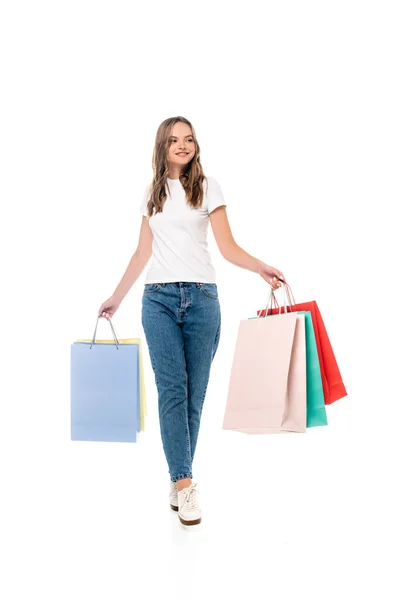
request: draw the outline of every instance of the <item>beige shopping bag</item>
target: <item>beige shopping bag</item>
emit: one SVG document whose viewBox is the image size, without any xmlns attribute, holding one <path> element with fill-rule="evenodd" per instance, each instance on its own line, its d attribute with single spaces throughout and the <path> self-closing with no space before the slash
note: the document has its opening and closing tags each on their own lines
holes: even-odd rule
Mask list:
<svg viewBox="0 0 400 600">
<path fill-rule="evenodd" d="M 231 371 L 225 414 L 222 428 L 247 433 L 285 433 L 306 431 L 306 368 L 305 315 L 296 313 L 287 312 L 262 318 L 240 321 Z"/>
</svg>

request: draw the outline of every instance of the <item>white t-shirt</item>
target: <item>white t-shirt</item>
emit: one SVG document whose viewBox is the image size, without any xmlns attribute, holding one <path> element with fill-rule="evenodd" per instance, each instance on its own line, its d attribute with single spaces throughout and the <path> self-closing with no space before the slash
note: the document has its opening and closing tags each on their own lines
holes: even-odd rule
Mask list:
<svg viewBox="0 0 400 600">
<path fill-rule="evenodd" d="M 206 180 L 202 181 L 204 193 L 202 206 L 194 208 L 187 204 L 184 189 L 179 179 L 168 179 L 171 195 L 166 187 L 167 196 L 162 212 L 150 217 L 149 224 L 153 234 L 152 251 L 152 261 L 145 278 L 145 283 L 185 282 L 193 282 L 216 283 L 216 274 L 211 262 L 207 244 L 207 235 L 210 213 L 219 206 L 226 205 L 221 189 L 215 177 L 207 177 L 208 185 L 208 195 Z M 151 184 L 146 186 L 140 209 L 142 215 L 147 216 L 147 204 L 149 197 Z"/>
</svg>

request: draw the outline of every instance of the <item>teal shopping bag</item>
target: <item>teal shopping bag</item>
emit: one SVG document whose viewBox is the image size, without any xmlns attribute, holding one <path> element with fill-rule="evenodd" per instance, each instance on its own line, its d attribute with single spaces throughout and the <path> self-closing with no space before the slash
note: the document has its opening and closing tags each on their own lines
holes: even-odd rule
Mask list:
<svg viewBox="0 0 400 600">
<path fill-rule="evenodd" d="M 307 392 L 307 414 L 306 427 L 321 426 L 327 425 L 327 417 L 323 389 L 321 372 L 315 334 L 312 319 L 311 311 L 295 311 L 299 314 L 304 314 L 305 318 L 306 346 L 306 370 Z"/>
<path fill-rule="evenodd" d="M 306 381 L 307 395 L 306 418 L 306 427 L 325 426 L 328 424 L 324 397 L 321 373 L 315 334 L 311 313 L 310 311 L 295 311 L 299 314 L 304 314 L 305 318 L 306 352 Z M 250 319 L 265 318 L 271 318 L 270 317 L 250 317 Z"/>
</svg>

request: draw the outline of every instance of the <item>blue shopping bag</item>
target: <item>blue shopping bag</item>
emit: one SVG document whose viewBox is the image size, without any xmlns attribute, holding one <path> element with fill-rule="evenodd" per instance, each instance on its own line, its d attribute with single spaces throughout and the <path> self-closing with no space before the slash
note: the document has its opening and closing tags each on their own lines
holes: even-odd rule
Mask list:
<svg viewBox="0 0 400 600">
<path fill-rule="evenodd" d="M 95 339 L 98 321 L 98 317 L 92 342 L 75 342 L 71 344 L 71 441 L 136 442 L 137 434 L 140 430 L 140 387 L 139 348 L 137 344 L 120 344 L 110 321 L 115 343 L 96 343 Z"/>
</svg>

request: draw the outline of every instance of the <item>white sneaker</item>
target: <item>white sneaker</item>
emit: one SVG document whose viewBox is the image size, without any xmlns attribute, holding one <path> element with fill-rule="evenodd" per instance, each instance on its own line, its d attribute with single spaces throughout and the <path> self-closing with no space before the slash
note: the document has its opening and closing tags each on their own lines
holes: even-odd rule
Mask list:
<svg viewBox="0 0 400 600">
<path fill-rule="evenodd" d="M 178 492 L 176 483 L 171 480 L 170 481 L 170 497 L 169 495 L 171 509 L 175 511 L 178 511 Z"/>
<path fill-rule="evenodd" d="M 201 523 L 201 511 L 199 503 L 198 492 L 196 488 L 197 484 L 193 482 L 188 486 L 178 492 L 178 515 L 180 520 L 183 525 L 195 525 Z"/>
</svg>

